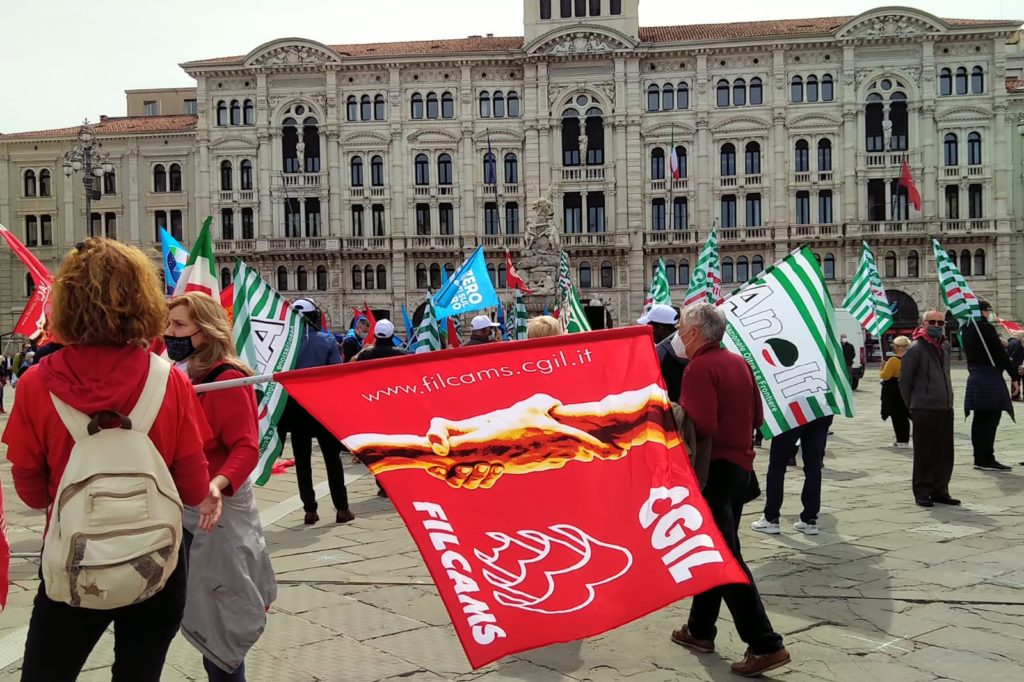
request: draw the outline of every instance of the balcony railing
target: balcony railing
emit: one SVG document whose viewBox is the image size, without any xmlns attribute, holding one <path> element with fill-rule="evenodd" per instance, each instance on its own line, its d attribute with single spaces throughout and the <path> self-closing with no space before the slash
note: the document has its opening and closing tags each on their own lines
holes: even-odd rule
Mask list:
<svg viewBox="0 0 1024 682">
<path fill-rule="evenodd" d="M 390 251 L 390 239 L 387 237 L 346 237 L 343 241 L 345 250 L 360 251 Z"/>
<path fill-rule="evenodd" d="M 239 201 L 245 202 L 250 201 L 254 201 L 256 197 L 256 194 L 254 190 L 248 189 L 250 190 L 239 190 Z"/>
<path fill-rule="evenodd" d="M 983 166 L 968 166 L 967 170 L 969 176 L 979 176 L 983 175 Z"/>
<path fill-rule="evenodd" d="M 827 238 L 834 238 L 842 235 L 842 226 L 835 224 L 800 224 L 790 226 L 789 231 L 790 239 Z"/>
<path fill-rule="evenodd" d="M 927 234 L 929 223 L 921 221 L 888 221 L 886 222 L 866 222 L 860 224 L 861 233 L 865 235 L 892 234 Z"/>
<path fill-rule="evenodd" d="M 724 176 L 720 178 L 720 187 L 725 188 L 730 188 L 738 186 L 738 181 L 736 176 Z"/>
<path fill-rule="evenodd" d="M 888 152 L 858 152 L 859 165 L 869 168 L 899 168 L 905 159 L 912 168 L 917 168 L 921 166 L 920 155 L 920 151 L 892 151 Z"/>
<path fill-rule="evenodd" d="M 718 234 L 722 242 L 735 242 L 765 240 L 769 240 L 773 239 L 773 232 L 772 228 L 766 227 L 747 227 L 745 228 L 719 228 Z"/>
<path fill-rule="evenodd" d="M 234 192 L 229 190 L 227 191 L 222 191 L 218 192 L 219 202 L 230 202 L 234 201 Z"/>
<path fill-rule="evenodd" d="M 694 230 L 648 230 L 644 232 L 644 242 L 645 246 L 673 246 L 697 243 L 697 232 Z"/>
<path fill-rule="evenodd" d="M 369 188 L 369 195 L 374 198 L 380 198 L 386 196 L 386 188 L 382 186 L 376 186 Z"/>
<path fill-rule="evenodd" d="M 525 236 L 518 234 L 511 235 L 503 234 L 501 235 L 478 235 L 475 241 L 478 245 L 482 245 L 486 249 L 502 249 L 506 248 L 513 249 L 522 249 Z"/>
<path fill-rule="evenodd" d="M 794 182 L 797 184 L 803 184 L 810 183 L 811 173 L 809 172 L 798 172 L 794 174 Z"/>
<path fill-rule="evenodd" d="M 978 232 L 991 231 L 995 229 L 995 222 L 989 219 L 969 219 L 965 220 L 945 220 L 940 222 L 940 227 L 943 232 Z"/>
<path fill-rule="evenodd" d="M 298 251 L 306 250 L 313 251 L 323 251 L 326 247 L 326 238 L 274 238 L 267 241 L 270 251 L 281 251 L 285 250 Z"/>
<path fill-rule="evenodd" d="M 461 249 L 462 245 L 461 237 L 457 235 L 419 235 L 408 237 L 406 243 L 407 249 L 418 250 L 445 250 L 449 251 Z"/>
<path fill-rule="evenodd" d="M 943 170 L 943 175 L 948 178 L 953 177 L 959 177 L 961 173 L 961 169 L 956 166 L 946 166 Z"/>
<path fill-rule="evenodd" d="M 562 172 L 562 178 L 563 182 L 598 181 L 605 181 L 605 166 L 586 166 L 584 167 L 563 167 Z"/>
<path fill-rule="evenodd" d="M 255 239 L 243 239 L 239 240 L 218 240 L 214 242 L 214 249 L 216 253 L 246 253 L 256 251 L 256 247 L 257 243 Z"/>
<path fill-rule="evenodd" d="M 292 188 L 307 187 L 317 187 L 321 185 L 322 173 L 284 173 L 280 176 L 282 179 L 282 184 L 286 187 Z"/>
<path fill-rule="evenodd" d="M 748 187 L 753 186 L 760 186 L 762 183 L 762 176 L 758 174 L 745 175 L 743 179 L 743 184 Z"/>
<path fill-rule="evenodd" d="M 820 183 L 831 183 L 833 180 L 833 171 L 818 171 L 817 181 Z"/>
<path fill-rule="evenodd" d="M 624 233 L 606 232 L 597 232 L 593 233 L 581 233 L 563 234 L 561 237 L 565 245 L 571 247 L 598 246 L 628 246 L 628 241 L 629 235 Z"/>
<path fill-rule="evenodd" d="M 672 180 L 667 179 L 653 180 L 650 183 L 650 189 L 652 192 L 665 191 L 671 185 L 671 191 L 683 191 L 688 189 L 688 178 L 680 178 Z"/>
<path fill-rule="evenodd" d="M 366 191 L 364 187 L 350 187 L 349 190 L 349 197 L 354 199 L 363 198 Z"/>
</svg>

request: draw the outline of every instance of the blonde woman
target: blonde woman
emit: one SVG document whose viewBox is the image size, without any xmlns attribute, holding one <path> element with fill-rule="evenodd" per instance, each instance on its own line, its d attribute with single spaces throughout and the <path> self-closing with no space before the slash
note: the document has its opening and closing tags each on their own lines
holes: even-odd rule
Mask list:
<svg viewBox="0 0 1024 682">
<path fill-rule="evenodd" d="M 896 336 L 891 343 L 894 354 L 887 361 L 880 371 L 881 385 L 881 416 L 883 420 L 890 418 L 894 431 L 896 439 L 892 446 L 896 448 L 908 448 L 910 440 L 910 415 L 899 389 L 899 380 L 902 358 L 911 342 L 907 336 Z"/>
<path fill-rule="evenodd" d="M 200 402 L 213 436 L 204 443 L 211 481 L 211 496 L 223 493 L 221 521 L 211 534 L 198 535 L 199 510 L 187 507 L 184 518 L 190 561 L 187 602 L 181 629 L 186 638 L 202 653 L 209 682 L 245 682 L 244 659 L 249 648 L 258 640 L 266 624 L 266 611 L 276 596 L 276 584 L 249 478 L 259 461 L 259 435 L 256 397 L 252 386 L 200 393 Z M 165 341 L 169 355 L 196 385 L 251 376 L 251 370 L 237 357 L 228 320 L 221 304 L 203 293 L 191 292 L 170 300 Z"/>
<path fill-rule="evenodd" d="M 553 317 L 544 315 L 529 319 L 527 326 L 527 338 L 530 339 L 561 335 L 563 333 L 559 321 Z"/>
</svg>

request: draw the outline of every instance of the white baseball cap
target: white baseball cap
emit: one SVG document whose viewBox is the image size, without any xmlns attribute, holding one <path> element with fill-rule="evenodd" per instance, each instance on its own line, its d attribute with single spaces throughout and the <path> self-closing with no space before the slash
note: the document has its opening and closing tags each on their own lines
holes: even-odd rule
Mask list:
<svg viewBox="0 0 1024 682">
<path fill-rule="evenodd" d="M 484 315 L 479 315 L 474 317 L 471 323 L 471 327 L 472 331 L 478 331 L 489 328 L 497 328 L 501 326 L 498 323 L 492 322 L 488 316 Z"/>
<path fill-rule="evenodd" d="M 678 312 L 673 308 L 667 305 L 661 304 L 654 304 L 647 313 L 637 320 L 637 323 L 641 325 L 647 325 L 651 323 L 669 325 L 674 325 L 678 323 L 679 317 Z"/>
<path fill-rule="evenodd" d="M 384 339 L 393 337 L 395 329 L 393 323 L 385 318 L 376 322 L 374 329 L 374 337 Z"/>
<path fill-rule="evenodd" d="M 316 306 L 310 299 L 298 299 L 292 303 L 292 309 L 299 313 L 302 314 L 318 311 Z"/>
</svg>

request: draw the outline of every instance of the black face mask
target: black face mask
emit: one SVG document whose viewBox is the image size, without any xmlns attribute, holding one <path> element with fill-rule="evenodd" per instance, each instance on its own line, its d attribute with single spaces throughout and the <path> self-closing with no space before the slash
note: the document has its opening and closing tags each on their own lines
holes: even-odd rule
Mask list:
<svg viewBox="0 0 1024 682">
<path fill-rule="evenodd" d="M 165 336 L 164 340 L 168 356 L 173 362 L 180 362 L 185 360 L 193 354 L 196 350 L 192 342 L 192 338 L 198 331 L 193 334 L 185 337 Z"/>
</svg>

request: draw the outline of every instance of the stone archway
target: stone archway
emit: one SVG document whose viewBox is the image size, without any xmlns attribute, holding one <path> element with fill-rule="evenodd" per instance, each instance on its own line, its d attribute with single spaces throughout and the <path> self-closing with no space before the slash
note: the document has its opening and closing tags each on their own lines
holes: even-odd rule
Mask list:
<svg viewBox="0 0 1024 682">
<path fill-rule="evenodd" d="M 920 314 L 918 305 L 914 299 L 908 294 L 902 291 L 893 289 L 887 289 L 886 293 L 893 312 L 894 322 L 894 327 L 899 329 L 917 327 L 920 321 Z"/>
</svg>

